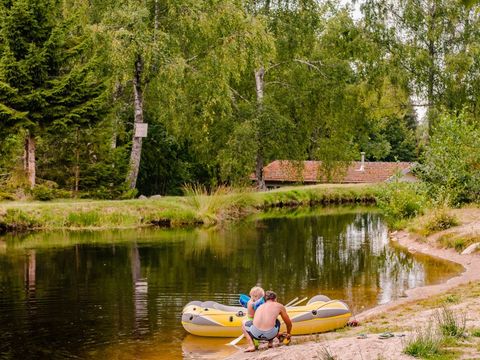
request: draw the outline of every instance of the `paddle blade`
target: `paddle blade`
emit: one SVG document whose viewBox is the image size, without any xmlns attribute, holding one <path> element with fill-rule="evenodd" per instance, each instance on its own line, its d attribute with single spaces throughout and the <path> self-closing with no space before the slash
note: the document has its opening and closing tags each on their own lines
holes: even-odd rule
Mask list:
<svg viewBox="0 0 480 360">
<path fill-rule="evenodd" d="M 236 345 L 243 339 L 244 335 L 243 333 L 242 335 L 228 343 L 225 345 L 234 346 Z"/>
</svg>

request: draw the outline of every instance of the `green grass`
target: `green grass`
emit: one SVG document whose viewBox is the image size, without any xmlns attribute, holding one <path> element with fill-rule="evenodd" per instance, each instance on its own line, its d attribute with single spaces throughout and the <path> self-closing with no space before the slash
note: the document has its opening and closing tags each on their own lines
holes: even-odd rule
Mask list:
<svg viewBox="0 0 480 360">
<path fill-rule="evenodd" d="M 415 224 L 413 230 L 423 236 L 428 236 L 434 233 L 452 228 L 460 224 L 459 220 L 445 208 L 441 207 L 430 209 L 428 214 L 420 218 L 416 219 Z"/>
<path fill-rule="evenodd" d="M 466 323 L 466 314 L 455 314 L 454 311 L 445 306 L 443 306 L 441 310 L 436 310 L 434 317 L 437 323 L 439 329 L 444 336 L 456 338 L 461 338 L 465 337 Z"/>
<path fill-rule="evenodd" d="M 456 233 L 449 233 L 443 235 L 438 238 L 438 243 L 444 247 L 448 248 L 452 248 L 459 252 L 463 251 L 466 248 L 473 243 L 480 242 L 480 237 L 473 235 L 460 235 Z"/>
<path fill-rule="evenodd" d="M 460 302 L 460 296 L 456 294 L 449 294 L 447 295 L 440 300 L 445 304 L 456 304 Z"/>
<path fill-rule="evenodd" d="M 442 346 L 442 339 L 436 335 L 430 327 L 429 328 L 423 329 L 418 330 L 414 337 L 408 341 L 404 349 L 404 353 L 411 356 L 419 358 L 434 358 L 438 356 L 442 355 L 441 344 Z"/>
<path fill-rule="evenodd" d="M 323 360 L 336 360 L 337 358 L 333 355 L 328 347 L 323 346 L 317 353 L 317 355 L 318 359 Z"/>
<path fill-rule="evenodd" d="M 164 197 L 157 199 L 143 199 L 111 201 L 107 200 L 58 200 L 47 202 L 34 201 L 0 202 L 0 233 L 30 230 L 79 229 L 100 229 L 131 228 L 147 226 L 176 227 L 200 225 L 211 225 L 242 218 L 252 214 L 274 208 L 299 207 L 308 207 L 316 205 L 374 203 L 380 186 L 361 185 L 324 184 L 324 185 L 292 187 L 266 192 L 237 191 L 221 187 L 210 193 L 200 186 L 185 188 L 186 196 Z"/>
<path fill-rule="evenodd" d="M 477 329 L 473 329 L 471 332 L 471 335 L 474 337 L 480 337 L 480 328 L 475 328 Z"/>
</svg>

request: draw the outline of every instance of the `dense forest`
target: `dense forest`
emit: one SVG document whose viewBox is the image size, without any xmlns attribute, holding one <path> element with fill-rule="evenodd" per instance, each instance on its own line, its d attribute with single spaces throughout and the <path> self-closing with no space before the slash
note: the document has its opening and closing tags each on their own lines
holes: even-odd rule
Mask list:
<svg viewBox="0 0 480 360">
<path fill-rule="evenodd" d="M 304 0 L 0 0 L 0 189 L 17 194 L 20 189 L 54 189 L 61 194 L 105 198 L 180 193 L 183 184 L 200 183 L 210 187 L 220 184 L 239 185 L 248 183 L 248 176 L 274 159 L 316 159 L 332 165 L 358 159 L 362 150 L 371 161 L 417 161 L 423 164 L 419 171 L 422 177 L 440 186 L 469 188 L 465 196 L 480 193 L 480 4 L 455 0 L 368 0 L 342 5 L 335 1 Z"/>
</svg>

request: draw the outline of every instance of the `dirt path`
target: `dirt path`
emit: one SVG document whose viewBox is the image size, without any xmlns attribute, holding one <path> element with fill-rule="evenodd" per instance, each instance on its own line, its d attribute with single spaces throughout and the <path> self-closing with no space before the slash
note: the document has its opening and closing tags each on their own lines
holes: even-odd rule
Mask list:
<svg viewBox="0 0 480 360">
<path fill-rule="evenodd" d="M 437 239 L 445 233 L 453 232 L 478 236 L 480 232 L 480 208 L 454 210 L 455 215 L 462 221 L 460 226 L 430 236 L 426 239 L 404 231 L 391 233 L 391 239 L 412 252 L 420 252 L 459 263 L 465 268 L 464 272 L 442 284 L 428 286 L 411 289 L 406 292 L 407 297 L 370 309 L 357 315 L 356 319 L 360 321 L 361 326 L 326 334 L 294 338 L 291 345 L 267 350 L 262 348 L 254 354 L 245 354 L 241 350 L 227 359 L 233 360 L 250 359 L 328 359 L 327 354 L 333 355 L 336 360 L 414 359 L 402 353 L 409 338 L 413 337 L 417 329 L 433 325 L 435 315 L 443 306 L 447 306 L 458 316 L 465 316 L 467 329 L 480 328 L 480 254 L 461 255 L 454 250 L 439 248 L 436 244 Z M 459 345 L 452 345 L 457 359 L 480 359 L 480 338 L 469 337 Z M 381 340 L 378 335 L 385 331 L 393 332 L 395 337 Z M 357 338 L 361 334 L 365 334 L 366 338 Z"/>
</svg>

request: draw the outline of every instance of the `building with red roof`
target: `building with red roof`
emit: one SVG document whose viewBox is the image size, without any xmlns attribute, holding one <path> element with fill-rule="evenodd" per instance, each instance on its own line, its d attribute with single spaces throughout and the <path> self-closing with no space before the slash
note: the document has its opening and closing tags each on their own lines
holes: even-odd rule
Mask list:
<svg viewBox="0 0 480 360">
<path fill-rule="evenodd" d="M 321 161 L 304 161 L 276 160 L 264 167 L 263 174 L 266 185 L 270 188 L 295 184 L 343 183 L 374 183 L 387 182 L 397 179 L 401 181 L 417 181 L 416 176 L 411 173 L 415 163 L 407 162 L 379 162 L 355 161 L 341 166 L 329 175 L 327 170 L 323 168 Z M 254 181 L 256 180 L 255 174 L 251 174 L 250 179 Z"/>
</svg>

